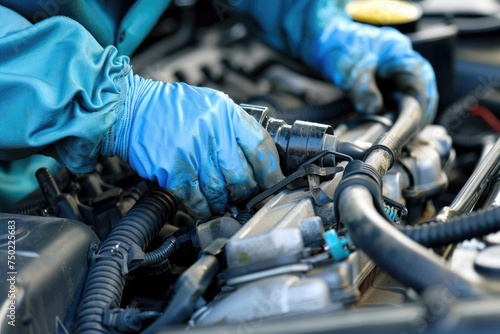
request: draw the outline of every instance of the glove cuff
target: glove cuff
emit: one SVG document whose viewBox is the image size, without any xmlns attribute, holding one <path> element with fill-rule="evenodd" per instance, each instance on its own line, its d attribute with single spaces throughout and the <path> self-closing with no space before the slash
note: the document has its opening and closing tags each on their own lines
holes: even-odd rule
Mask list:
<svg viewBox="0 0 500 334">
<path fill-rule="evenodd" d="M 147 80 L 137 75 L 134 75 L 132 69 L 129 67 L 123 76 L 119 80 L 119 84 L 121 89 L 119 101 L 116 112 L 118 116 L 117 122 L 110 128 L 102 142 L 100 153 L 104 156 L 118 156 L 125 161 L 129 162 L 129 148 L 131 128 L 134 115 L 136 111 L 136 106 L 144 87 L 151 83 L 151 80 Z"/>
</svg>

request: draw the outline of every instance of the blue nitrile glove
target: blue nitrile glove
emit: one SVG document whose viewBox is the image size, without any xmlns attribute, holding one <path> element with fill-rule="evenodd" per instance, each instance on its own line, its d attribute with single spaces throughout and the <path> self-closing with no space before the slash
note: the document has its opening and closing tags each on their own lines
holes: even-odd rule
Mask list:
<svg viewBox="0 0 500 334">
<path fill-rule="evenodd" d="M 282 179 L 276 148 L 271 139 L 259 125 L 222 93 L 208 89 L 191 87 L 184 84 L 169 84 L 145 80 L 132 74 L 128 57 L 118 56 L 116 48 L 110 46 L 103 48 L 81 25 L 63 16 L 48 18 L 34 25 L 15 12 L 0 5 L 0 19 L 3 24 L 0 30 L 0 122 L 0 160 L 15 160 L 39 153 L 52 156 L 72 171 L 80 173 L 90 172 L 96 165 L 99 153 L 106 155 L 118 155 L 129 162 L 142 176 L 155 181 L 174 192 L 192 213 L 200 218 L 208 218 L 211 210 L 221 214 L 228 200 L 236 201 L 247 197 L 258 184 L 265 188 Z"/>
<path fill-rule="evenodd" d="M 374 77 L 393 80 L 399 90 L 410 93 L 418 98 L 425 110 L 425 115 L 422 125 L 429 123 L 435 118 L 438 96 L 434 72 L 430 64 L 419 54 L 413 50 L 409 38 L 392 28 L 379 28 L 354 22 L 344 13 L 345 0 L 233 0 L 232 2 L 239 12 L 251 18 L 250 24 L 253 24 L 260 37 L 274 47 L 302 60 L 348 93 L 356 108 L 359 112 L 372 113 L 379 111 L 382 106 L 382 99 Z"/>
<path fill-rule="evenodd" d="M 239 201 L 249 197 L 258 185 L 268 188 L 283 178 L 279 165 L 279 158 L 275 145 L 269 136 L 256 120 L 245 112 L 223 93 L 211 89 L 194 87 L 183 83 L 165 83 L 144 79 L 129 72 L 122 84 L 125 95 L 119 111 L 119 119 L 103 142 L 101 153 L 105 155 L 117 155 L 128 162 L 143 177 L 157 182 L 174 193 L 185 205 L 187 210 L 199 219 L 209 219 L 212 213 L 223 214 L 228 200 Z"/>
<path fill-rule="evenodd" d="M 383 79 L 388 79 L 394 82 L 398 90 L 409 93 L 417 98 L 421 103 L 425 112 L 422 124 L 427 124 L 432 122 L 435 116 L 438 97 L 436 81 L 434 72 L 429 62 L 413 49 L 410 39 L 393 28 L 387 27 L 379 28 L 355 22 L 344 16 L 339 16 L 327 26 L 313 43 L 313 64 L 318 64 L 323 74 L 329 78 L 341 88 L 347 91 L 357 110 L 362 112 L 373 113 L 379 111 L 382 105 L 382 97 L 375 81 L 376 76 Z"/>
</svg>

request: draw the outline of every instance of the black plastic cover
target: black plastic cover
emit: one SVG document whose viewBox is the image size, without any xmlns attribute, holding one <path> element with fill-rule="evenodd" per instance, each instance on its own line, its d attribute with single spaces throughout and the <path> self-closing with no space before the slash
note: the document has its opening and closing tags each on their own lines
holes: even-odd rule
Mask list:
<svg viewBox="0 0 500 334">
<path fill-rule="evenodd" d="M 88 267 L 88 254 L 91 243 L 98 243 L 98 238 L 90 228 L 82 223 L 67 219 L 17 215 L 0 213 L 0 317 L 0 333 L 55 333 L 57 324 L 61 325 L 67 319 L 72 320 Z"/>
</svg>

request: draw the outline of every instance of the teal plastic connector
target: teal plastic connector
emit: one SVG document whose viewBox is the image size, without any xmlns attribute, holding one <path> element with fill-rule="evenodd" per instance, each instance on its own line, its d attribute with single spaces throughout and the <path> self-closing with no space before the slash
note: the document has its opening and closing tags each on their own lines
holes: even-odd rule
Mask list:
<svg viewBox="0 0 500 334">
<path fill-rule="evenodd" d="M 333 258 L 336 262 L 341 261 L 345 259 L 349 256 L 350 252 L 348 245 L 348 238 L 346 237 L 340 239 L 336 231 L 332 229 L 327 231 L 323 235 L 330 252 Z"/>
</svg>

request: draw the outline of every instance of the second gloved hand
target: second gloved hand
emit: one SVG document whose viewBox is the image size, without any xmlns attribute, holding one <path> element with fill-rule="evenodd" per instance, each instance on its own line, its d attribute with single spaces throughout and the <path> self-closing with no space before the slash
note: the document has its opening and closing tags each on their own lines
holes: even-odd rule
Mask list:
<svg viewBox="0 0 500 334">
<path fill-rule="evenodd" d="M 228 201 L 239 201 L 249 197 L 258 185 L 266 189 L 283 178 L 279 165 L 279 158 L 273 141 L 259 124 L 223 93 L 211 89 L 194 87 L 183 83 L 165 83 L 144 79 L 131 73 L 122 79 L 123 97 L 118 121 L 105 139 L 101 149 L 102 155 L 118 155 L 128 162 L 141 176 L 156 182 L 174 193 L 181 201 L 192 215 L 200 219 L 209 219 L 212 213 L 223 214 Z"/>
<path fill-rule="evenodd" d="M 312 64 L 341 88 L 347 91 L 357 110 L 361 112 L 372 113 L 379 111 L 382 105 L 382 96 L 376 84 L 376 77 L 392 81 L 398 90 L 412 95 L 419 100 L 424 109 L 424 118 L 421 125 L 429 124 L 433 121 L 436 112 L 438 97 L 436 81 L 434 72 L 429 62 L 413 49 L 410 39 L 391 27 L 378 28 L 364 24 L 353 22 L 341 9 L 337 9 L 329 24 L 322 29 L 313 43 Z"/>
<path fill-rule="evenodd" d="M 382 97 L 376 82 L 376 78 L 386 79 L 395 85 L 397 90 L 411 94 L 419 100 L 424 110 L 424 118 L 421 125 L 429 124 L 435 117 L 438 97 L 437 88 L 434 72 L 429 62 L 413 50 L 410 39 L 393 28 L 380 28 L 351 21 L 343 9 L 348 0 L 239 0 L 231 2 L 241 14 L 250 17 L 248 21 L 252 26 L 252 30 L 257 32 L 267 43 L 278 49 L 302 60 L 340 88 L 345 90 L 359 112 L 372 113 L 380 111 L 383 104 Z"/>
</svg>

